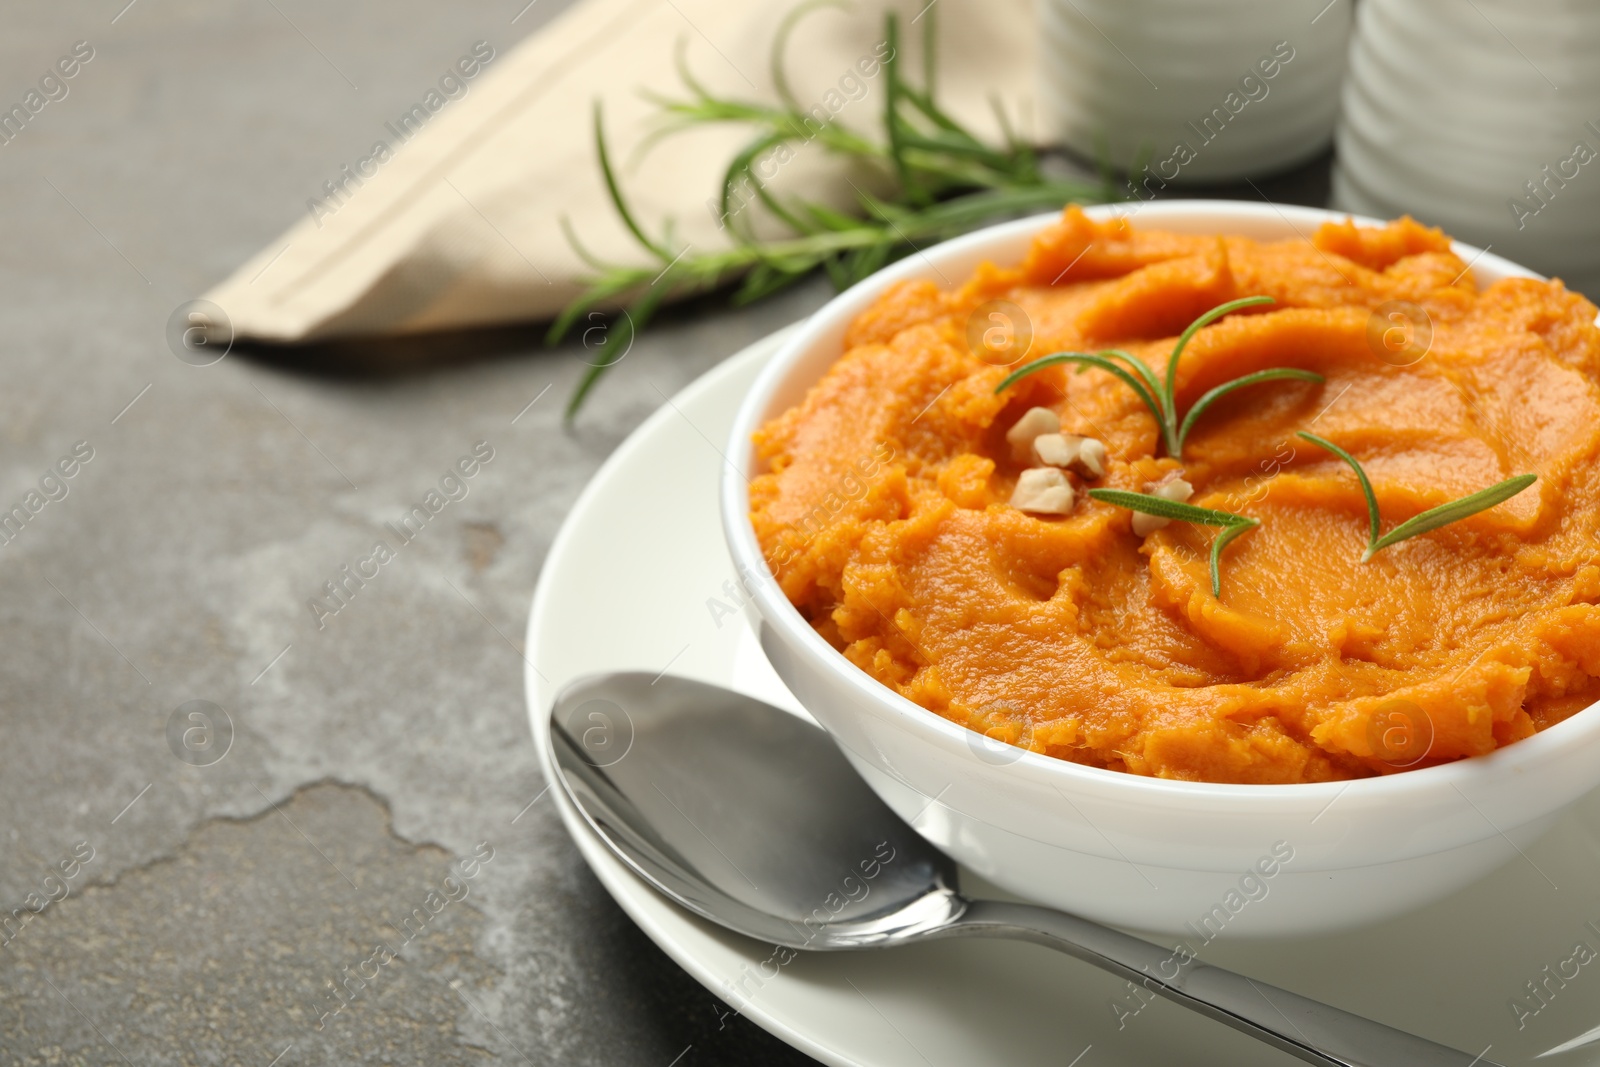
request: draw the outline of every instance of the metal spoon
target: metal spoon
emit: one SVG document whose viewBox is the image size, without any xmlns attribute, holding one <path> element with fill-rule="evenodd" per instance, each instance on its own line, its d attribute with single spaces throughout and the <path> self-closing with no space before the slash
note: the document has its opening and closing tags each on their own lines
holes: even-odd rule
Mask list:
<svg viewBox="0 0 1600 1067">
<path fill-rule="evenodd" d="M 933 938 L 984 936 L 1032 941 L 1067 953 L 1316 1065 L 1331 1067 L 1491 1067 L 1495 1064 L 1197 960 L 1175 968 L 1169 950 L 1075 916 L 1033 905 L 966 899 L 957 891 L 955 863 L 924 840 L 868 788 L 822 729 L 742 694 L 687 679 L 623 672 L 579 679 L 561 691 L 550 713 L 554 775 L 585 819 L 619 858 L 660 892 L 700 916 L 749 937 L 796 950 L 878 949 Z"/>
</svg>

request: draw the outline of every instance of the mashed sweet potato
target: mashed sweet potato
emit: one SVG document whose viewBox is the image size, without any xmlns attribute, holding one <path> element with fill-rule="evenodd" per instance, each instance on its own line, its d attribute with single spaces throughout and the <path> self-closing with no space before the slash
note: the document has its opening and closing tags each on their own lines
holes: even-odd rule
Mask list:
<svg viewBox="0 0 1600 1067">
<path fill-rule="evenodd" d="M 955 290 L 920 281 L 894 287 L 850 326 L 839 361 L 798 406 L 764 426 L 755 439 L 769 469 L 753 481 L 751 520 L 785 593 L 822 635 L 862 670 L 935 714 L 1038 752 L 1080 763 L 1147 775 L 1221 782 L 1284 783 L 1358 777 L 1487 753 L 1546 727 L 1600 699 L 1600 338 L 1594 305 L 1555 282 L 1502 280 L 1480 291 L 1444 235 L 1405 219 L 1381 229 L 1325 224 L 1311 239 L 1277 242 L 1156 232 L 1122 221 L 1096 223 L 1074 208 L 1038 236 L 1020 267 L 985 265 Z M 1064 431 L 1103 440 L 1111 460 L 1097 486 L 1142 491 L 1180 465 L 1161 450 L 1155 419 L 1127 386 L 1100 370 L 1044 369 L 996 396 L 1006 369 L 978 357 L 967 336 L 973 310 L 994 299 L 1020 306 L 1033 326 L 1028 361 L 1062 349 L 1124 348 L 1162 374 L 1176 336 L 1195 316 L 1229 299 L 1260 294 L 1277 299 L 1206 326 L 1186 348 L 1176 376 L 1180 410 L 1216 384 L 1268 366 L 1304 367 L 1327 381 L 1265 383 L 1233 394 L 1204 415 L 1183 450 L 1182 470 L 1199 506 L 1236 511 L 1262 521 L 1225 550 L 1221 598 L 1213 596 L 1205 554 L 1216 530 L 1179 522 L 1139 539 L 1126 512 L 1078 494 L 1071 514 L 1042 518 L 1007 504 L 1021 471 L 1004 434 L 1031 406 L 1057 411 Z M 1386 527 L 1517 474 L 1538 473 L 1537 484 L 1504 504 L 1359 560 L 1368 537 L 1366 506 L 1351 468 L 1294 435 L 1309 428 L 1349 449 L 1371 475 Z M 1431 347 L 1413 363 L 1371 343 L 1374 310 L 1392 300 L 1419 304 L 1431 323 Z M 1394 708 L 1422 746 L 1392 743 Z"/>
</svg>

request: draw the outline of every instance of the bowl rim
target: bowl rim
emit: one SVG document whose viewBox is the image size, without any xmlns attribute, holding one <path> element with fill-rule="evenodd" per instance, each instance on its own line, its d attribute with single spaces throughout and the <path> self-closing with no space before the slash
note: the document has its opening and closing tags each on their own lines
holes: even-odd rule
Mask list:
<svg viewBox="0 0 1600 1067">
<path fill-rule="evenodd" d="M 768 567 L 749 519 L 749 469 L 755 457 L 751 434 L 777 412 L 770 412 L 775 396 L 825 333 L 856 315 L 890 285 L 908 279 L 937 278 L 940 263 L 970 256 L 984 248 L 1035 233 L 1061 218 L 1061 212 L 1050 212 L 988 226 L 907 256 L 841 292 L 803 322 L 765 366 L 741 402 L 729 436 L 718 492 L 724 533 L 734 564 L 765 622 L 894 723 L 945 748 L 968 744 L 972 731 L 910 701 L 855 666 L 819 635 L 785 596 Z M 1366 778 L 1283 784 L 1216 783 L 1169 779 L 1083 765 L 1019 748 L 1015 759 L 1000 770 L 1044 782 L 1123 794 L 1129 801 L 1174 800 L 1253 803 L 1261 801 L 1329 802 L 1349 794 L 1369 806 L 1411 799 L 1419 795 L 1528 773 L 1577 740 L 1600 733 L 1598 703 L 1524 739 L 1484 755 Z M 1384 226 L 1386 221 L 1322 208 L 1227 200 L 1175 199 L 1093 205 L 1082 209 L 1093 219 L 1147 215 L 1152 222 L 1199 221 L 1216 216 L 1220 233 L 1233 220 L 1273 224 L 1301 233 L 1301 226 L 1348 219 L 1359 225 Z M 1456 241 L 1452 249 L 1475 271 L 1483 267 L 1502 277 L 1544 278 L 1540 274 L 1482 249 Z"/>
</svg>

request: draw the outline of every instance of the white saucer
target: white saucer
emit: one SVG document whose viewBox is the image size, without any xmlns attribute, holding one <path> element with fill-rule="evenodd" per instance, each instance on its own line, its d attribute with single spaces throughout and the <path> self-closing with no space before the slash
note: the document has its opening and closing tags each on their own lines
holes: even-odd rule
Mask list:
<svg viewBox="0 0 1600 1067">
<path fill-rule="evenodd" d="M 782 968 L 767 963 L 774 948 L 720 930 L 664 900 L 611 856 L 557 788 L 549 791 L 567 827 L 602 884 L 657 945 L 723 1000 L 766 1029 L 824 1063 L 854 1067 L 923 1067 L 1214 1064 L 1232 1067 L 1299 1062 L 1161 1000 L 1120 1021 L 1113 1002 L 1139 1007 L 1126 984 L 1060 954 L 1034 946 L 994 941 L 953 941 L 856 954 L 802 954 Z M 585 673 L 620 670 L 665 671 L 731 687 L 795 711 L 799 708 L 768 666 L 736 598 L 739 586 L 720 531 L 716 498 L 724 445 L 740 398 L 783 337 L 780 332 L 728 359 L 677 395 L 624 442 L 582 494 L 552 545 L 535 594 L 527 636 L 526 695 L 540 760 L 549 761 L 547 711 L 559 687 Z M 1202 958 L 1474 1053 L 1490 1045 L 1489 1058 L 1516 1065 L 1600 1026 L 1600 797 L 1590 797 L 1559 823 L 1528 855 L 1431 909 L 1336 938 L 1207 945 Z M 1587 1044 L 1541 1063 L 1600 1064 L 1599 1033 Z M 1580 941 L 1597 955 L 1562 985 L 1560 975 Z M 1544 1006 L 1529 996 L 1529 982 L 1546 982 Z M 982 896 L 985 887 L 964 877 L 966 888 Z"/>
</svg>

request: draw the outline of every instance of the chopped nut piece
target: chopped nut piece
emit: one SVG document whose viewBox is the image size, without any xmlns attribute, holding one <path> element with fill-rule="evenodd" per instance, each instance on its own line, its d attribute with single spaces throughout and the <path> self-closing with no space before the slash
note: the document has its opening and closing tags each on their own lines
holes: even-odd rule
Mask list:
<svg viewBox="0 0 1600 1067">
<path fill-rule="evenodd" d="M 1060 432 L 1060 421 L 1056 413 L 1047 408 L 1035 407 L 1024 413 L 1006 434 L 1006 439 L 1012 448 L 1013 458 L 1019 461 L 1026 461 L 1030 456 L 1032 444 L 1035 438 L 1041 435 Z"/>
<path fill-rule="evenodd" d="M 1092 478 L 1099 478 L 1105 475 L 1108 455 L 1105 444 L 1096 438 L 1082 438 L 1078 446 L 1077 463 L 1085 475 Z"/>
<path fill-rule="evenodd" d="M 1064 468 L 1071 467 L 1087 477 L 1094 478 L 1104 477 L 1107 454 L 1104 444 L 1095 438 L 1087 438 L 1069 434 L 1051 433 L 1035 437 L 1031 448 L 1033 458 L 1037 463 Z"/>
<path fill-rule="evenodd" d="M 1176 502 L 1186 503 L 1193 494 L 1193 486 L 1181 477 L 1175 477 L 1150 486 L 1148 492 L 1152 495 Z M 1142 513 L 1135 512 L 1132 517 L 1132 529 L 1136 536 L 1145 537 L 1157 530 L 1169 525 L 1172 520 Z"/>
<path fill-rule="evenodd" d="M 1022 472 L 1010 500 L 1012 506 L 1031 513 L 1061 515 L 1069 513 L 1073 508 L 1075 500 L 1074 490 L 1063 472 L 1053 467 L 1030 468 Z"/>
<path fill-rule="evenodd" d="M 1046 433 L 1034 438 L 1032 444 L 1032 454 L 1035 461 L 1043 465 L 1064 468 L 1070 466 L 1079 459 L 1080 448 L 1084 439 L 1071 435 L 1056 433 Z"/>
</svg>

